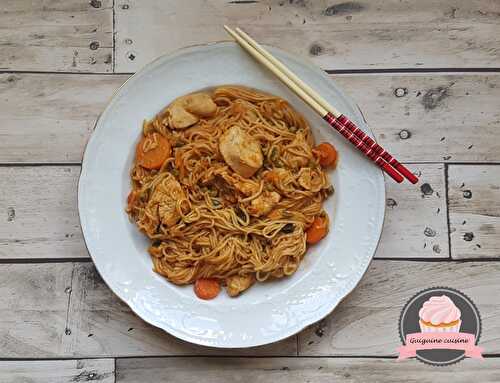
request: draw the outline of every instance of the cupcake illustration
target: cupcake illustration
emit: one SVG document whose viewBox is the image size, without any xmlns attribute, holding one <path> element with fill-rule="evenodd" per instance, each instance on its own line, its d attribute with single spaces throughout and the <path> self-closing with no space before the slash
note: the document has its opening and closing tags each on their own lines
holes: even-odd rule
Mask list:
<svg viewBox="0 0 500 383">
<path fill-rule="evenodd" d="M 461 324 L 461 312 L 449 297 L 445 295 L 434 296 L 425 302 L 419 312 L 419 319 L 420 328 L 422 333 L 449 332 L 459 332 Z"/>
</svg>

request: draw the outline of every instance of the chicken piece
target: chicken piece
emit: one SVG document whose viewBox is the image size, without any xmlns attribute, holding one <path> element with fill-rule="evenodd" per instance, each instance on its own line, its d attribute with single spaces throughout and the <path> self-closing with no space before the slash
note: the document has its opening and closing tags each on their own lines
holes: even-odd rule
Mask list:
<svg viewBox="0 0 500 383">
<path fill-rule="evenodd" d="M 292 168 L 297 169 L 301 167 L 307 166 L 311 157 L 312 159 L 312 150 L 307 141 L 302 131 L 299 131 L 292 142 L 286 146 L 283 157 L 292 167 Z M 301 155 L 297 154 L 301 152 Z"/>
<path fill-rule="evenodd" d="M 225 171 L 218 174 L 231 186 L 246 196 L 252 195 L 258 192 L 261 186 L 256 182 L 252 180 L 246 179 L 236 174 L 233 176 L 230 175 Z"/>
<path fill-rule="evenodd" d="M 174 102 L 168 109 L 169 114 L 168 121 L 169 126 L 175 129 L 185 129 L 193 125 L 199 121 L 198 117 L 188 112 L 179 104 Z"/>
<path fill-rule="evenodd" d="M 154 190 L 148 205 L 151 209 L 157 208 L 158 215 L 160 222 L 168 227 L 175 225 L 179 221 L 180 215 L 176 208 L 177 202 L 187 198 L 180 184 L 173 176 L 169 175 L 163 181 L 158 184 Z"/>
<path fill-rule="evenodd" d="M 229 296 L 234 297 L 238 295 L 242 292 L 247 289 L 255 282 L 255 278 L 253 274 L 243 276 L 237 275 L 230 277 L 226 278 L 226 285 L 227 283 L 226 289 Z"/>
<path fill-rule="evenodd" d="M 252 200 L 247 210 L 250 215 L 258 217 L 266 215 L 271 212 L 272 209 L 279 203 L 281 199 L 281 195 L 276 192 L 270 192 L 264 191 L 260 196 Z"/>
<path fill-rule="evenodd" d="M 249 178 L 263 165 L 263 157 L 261 147 L 259 141 L 255 139 L 236 125 L 226 131 L 221 137 L 219 143 L 219 149 L 226 163 L 237 173 L 243 177 Z"/>
<path fill-rule="evenodd" d="M 265 174 L 264 178 L 268 181 L 272 182 L 277 189 L 283 192 L 292 192 L 296 189 L 293 184 L 294 182 L 294 177 L 290 171 L 282 168 L 275 168 Z"/>
<path fill-rule="evenodd" d="M 298 182 L 304 189 L 309 190 L 314 192 L 318 192 L 322 188 L 323 184 L 323 179 L 320 173 L 310 168 L 302 168 L 299 172 L 298 178 Z"/>
<path fill-rule="evenodd" d="M 166 112 L 168 116 L 168 122 L 170 127 L 176 129 L 185 129 L 195 124 L 199 121 L 200 117 L 204 118 L 213 116 L 216 112 L 217 106 L 213 101 L 209 94 L 205 93 L 194 93 L 179 98 L 175 100 L 167 107 Z"/>
<path fill-rule="evenodd" d="M 217 106 L 214 102 L 209 94 L 200 92 L 201 93 L 195 93 L 185 96 L 181 98 L 182 104 L 187 111 L 197 116 L 202 117 L 210 117 L 214 115 L 217 110 Z"/>
</svg>

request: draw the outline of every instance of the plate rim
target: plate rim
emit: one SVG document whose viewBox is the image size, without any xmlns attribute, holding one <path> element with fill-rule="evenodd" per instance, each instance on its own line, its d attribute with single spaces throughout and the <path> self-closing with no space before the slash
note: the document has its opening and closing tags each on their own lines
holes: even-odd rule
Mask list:
<svg viewBox="0 0 500 383">
<path fill-rule="evenodd" d="M 377 169 L 378 178 L 381 184 L 381 212 L 380 227 L 373 250 L 369 260 L 360 274 L 359 279 L 342 294 L 336 301 L 332 303 L 331 308 L 320 314 L 316 319 L 303 321 L 300 326 L 295 326 L 288 335 L 273 337 L 269 340 L 251 342 L 240 345 L 227 345 L 223 343 L 214 344 L 213 342 L 205 341 L 201 337 L 186 336 L 184 332 L 177 331 L 174 327 L 163 325 L 143 314 L 134 301 L 125 299 L 111 283 L 106 280 L 89 248 L 82 219 L 80 194 L 83 181 L 89 175 L 86 171 L 86 160 L 89 156 L 88 149 L 96 137 L 95 131 L 99 126 L 103 117 L 119 93 L 128 83 L 163 59 L 173 58 L 189 51 L 214 46 L 234 45 L 239 48 L 238 44 L 231 41 L 223 40 L 213 42 L 188 45 L 163 54 L 145 64 L 128 78 L 114 91 L 97 117 L 88 139 L 84 147 L 77 186 L 77 211 L 80 229 L 85 247 L 100 277 L 115 296 L 128 306 L 132 312 L 142 320 L 176 338 L 200 346 L 218 349 L 238 349 L 256 347 L 273 344 L 296 335 L 306 328 L 322 320 L 333 312 L 343 300 L 347 298 L 357 287 L 367 272 L 379 247 L 387 212 L 385 203 L 386 197 L 386 189 L 385 178 L 381 170 Z M 264 44 L 264 45 L 295 61 L 324 78 L 329 83 L 333 82 L 328 74 L 310 60 L 304 57 L 294 55 L 272 45 Z M 368 135 L 374 138 L 373 132 L 368 124 L 360 107 L 341 87 L 335 85 L 336 90 L 350 103 L 356 107 L 367 129 Z"/>
</svg>

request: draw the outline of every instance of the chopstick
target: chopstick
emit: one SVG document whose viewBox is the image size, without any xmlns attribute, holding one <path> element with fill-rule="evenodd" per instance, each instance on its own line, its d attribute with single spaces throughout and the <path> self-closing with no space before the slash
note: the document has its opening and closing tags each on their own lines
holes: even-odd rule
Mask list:
<svg viewBox="0 0 500 383">
<path fill-rule="evenodd" d="M 334 128 L 397 182 L 400 183 L 404 179 L 398 171 L 400 171 L 410 182 L 414 183 L 418 182 L 418 178 L 413 175 L 408 169 L 401 164 L 361 130 L 344 115 L 339 112 L 311 88 L 303 82 L 285 66 L 246 34 L 238 28 L 234 31 L 225 24 L 224 28 L 245 50 L 272 72 L 287 86 L 301 98 L 319 114 Z"/>
<path fill-rule="evenodd" d="M 273 64 L 308 94 L 314 99 L 337 119 L 340 119 L 342 124 L 346 126 L 347 130 L 351 131 L 364 143 L 398 171 L 413 184 L 418 183 L 418 178 L 408 169 L 394 158 L 391 154 L 386 151 L 371 138 L 367 135 L 345 116 L 344 116 L 330 104 L 320 95 L 300 79 L 283 64 L 268 52 L 247 34 L 239 28 L 236 28 L 236 32 L 255 49 Z"/>
</svg>

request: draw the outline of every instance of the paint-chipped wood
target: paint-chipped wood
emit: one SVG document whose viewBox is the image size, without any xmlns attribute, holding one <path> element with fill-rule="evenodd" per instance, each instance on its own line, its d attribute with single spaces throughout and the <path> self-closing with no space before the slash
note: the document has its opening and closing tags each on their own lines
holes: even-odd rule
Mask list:
<svg viewBox="0 0 500 383">
<path fill-rule="evenodd" d="M 0 167 L 0 187 L 6 195 L 0 199 L 0 211 L 5 215 L 0 221 L 0 259 L 26 259 L 87 258 L 88 254 L 82 236 L 79 224 L 77 208 L 77 183 L 80 170 L 79 166 L 38 166 L 14 167 Z M 443 165 L 419 164 L 408 165 L 421 173 L 423 185 L 419 187 L 406 183 L 398 185 L 391 181 L 387 183 L 386 217 L 381 241 L 375 257 L 404 258 L 448 257 L 448 250 Z"/>
<path fill-rule="evenodd" d="M 500 165 L 450 165 L 448 172 L 451 242 L 452 257 L 457 259 L 472 258 L 500 258 Z"/>
<path fill-rule="evenodd" d="M 296 337 L 278 343 L 256 349 L 236 350 L 215 350 L 184 343 L 145 323 L 131 312 L 109 289 L 100 278 L 90 262 L 77 263 L 0 265 L 0 331 L 2 354 L 4 358 L 68 358 L 170 355 L 272 355 L 295 356 Z M 480 344 L 487 354 L 498 354 L 500 350 L 500 303 L 496 298 L 500 293 L 500 265 L 495 262 L 426 262 L 374 260 L 359 286 L 326 319 L 299 334 L 299 355 L 331 355 L 394 356 L 400 343 L 397 331 L 397 322 L 401 309 L 407 300 L 419 290 L 437 284 L 458 288 L 474 300 L 481 313 L 483 325 Z"/>
<path fill-rule="evenodd" d="M 497 354 L 500 350 L 500 302 L 497 298 L 500 294 L 500 262 L 469 262 L 465 263 L 449 261 L 435 262 L 396 261 L 374 260 L 357 288 L 340 304 L 336 310 L 322 321 L 312 326 L 299 334 L 299 356 L 327 355 L 360 356 L 372 355 L 381 356 L 397 356 L 396 348 L 401 345 L 397 328 L 401 309 L 412 296 L 422 289 L 435 286 L 446 286 L 458 289 L 468 295 L 477 305 L 482 317 L 482 330 L 480 346 L 484 348 L 486 354 Z"/>
<path fill-rule="evenodd" d="M 197 383 L 201 380 L 205 383 L 253 382 L 272 383 L 297 383 L 310 382 L 321 383 L 344 382 L 354 383 L 377 382 L 411 382 L 426 383 L 452 381 L 456 383 L 468 383 L 472 381 L 493 383 L 498 381 L 500 366 L 500 358 L 490 358 L 480 362 L 476 360 L 465 360 L 456 365 L 443 368 L 428 368 L 420 363 L 410 360 L 401 362 L 394 359 L 357 358 L 193 358 L 143 358 L 139 359 L 118 359 L 116 367 L 117 371 L 116 383 L 171 382 Z"/>
<path fill-rule="evenodd" d="M 259 1 L 193 0 L 189 1 L 163 0 L 124 0 L 115 2 L 116 32 L 116 70 L 120 72 L 134 72 L 156 57 L 185 46 L 229 39 L 221 25 L 227 24 L 241 27 L 262 43 L 273 45 L 303 57 L 309 58 L 325 69 L 433 68 L 498 67 L 500 52 L 498 48 L 500 41 L 500 6 L 498 2 L 487 0 L 443 2 L 432 0 L 423 0 L 416 3 L 410 0 L 340 1 L 297 1 L 279 0 Z"/>
<path fill-rule="evenodd" d="M 496 134 L 500 126 L 500 111 L 497 101 L 500 97 L 500 74 L 413 75 L 403 74 L 379 74 L 375 75 L 331 75 L 332 79 L 340 85 L 357 102 L 380 143 L 402 161 L 427 162 L 479 161 L 500 161 L 500 142 Z M 2 139 L 2 149 L 0 153 L 0 163 L 52 163 L 80 162 L 85 144 L 94 126 L 95 120 L 105 107 L 112 94 L 129 76 L 123 75 L 112 76 L 108 75 L 26 74 L 0 74 L 0 135 Z M 471 107 L 472 103 L 477 103 L 481 108 Z"/>
<path fill-rule="evenodd" d="M 402 161 L 431 162 L 475 162 L 500 161 L 500 141 L 497 133 L 500 128 L 500 110 L 498 100 L 500 96 L 500 76 L 496 74 L 436 74 L 414 75 L 369 75 L 331 75 L 332 79 L 342 86 L 360 107 L 379 143 Z"/>
<path fill-rule="evenodd" d="M 97 118 L 104 108 L 115 90 L 125 81 L 128 76 L 46 74 L 0 73 L 0 134 L 1 139 L 0 162 L 19 163 L 81 162 L 83 150 Z"/>
<path fill-rule="evenodd" d="M 386 215 L 380 243 L 376 253 L 376 257 L 393 258 L 449 258 L 447 215 L 444 175 L 444 165 L 431 164 L 413 164 L 407 166 L 416 172 L 420 179 L 420 185 L 413 185 L 407 182 L 400 184 L 394 182 L 386 176 Z"/>
<path fill-rule="evenodd" d="M 115 383 L 114 368 L 114 359 L 79 359 L 77 360 L 6 360 L 0 361 L 0 381 L 3 383 L 58 383 L 81 382 L 110 383 Z"/>
<path fill-rule="evenodd" d="M 0 353 L 2 358 L 37 358 L 60 357 L 62 353 L 62 339 L 65 335 L 69 295 L 71 291 L 71 276 L 74 264 L 68 263 L 50 263 L 44 264 L 31 263 L 27 264 L 0 264 Z M 0 364 L 0 381 L 6 381 L 1 378 L 3 369 Z"/>
<path fill-rule="evenodd" d="M 0 189 L 2 193 L 0 200 L 0 211 L 3 217 L 0 221 L 0 259 L 21 259 L 89 257 L 83 242 L 76 206 L 77 202 L 77 182 L 81 167 L 65 166 L 67 167 L 35 166 L 33 167 L 0 167 Z"/>
<path fill-rule="evenodd" d="M 68 316 L 68 327 L 70 334 L 64 338 L 64 353 L 75 357 L 96 356 L 136 356 L 169 355 L 272 355 L 291 356 L 296 355 L 296 336 L 266 346 L 254 348 L 225 350 L 198 346 L 179 340 L 159 329 L 148 324 L 132 313 L 128 306 L 116 297 L 101 279 L 92 263 L 77 263 L 73 275 L 72 292 Z"/>
<path fill-rule="evenodd" d="M 113 50 L 113 23 L 112 0 L 89 1 L 84 0 L 33 1 L 23 0 L 2 0 L 0 16 L 1 34 L 0 44 L 1 48 L 0 63 L 0 70 L 33 71 L 112 72 Z"/>
</svg>

